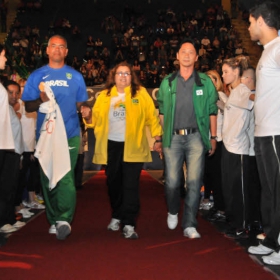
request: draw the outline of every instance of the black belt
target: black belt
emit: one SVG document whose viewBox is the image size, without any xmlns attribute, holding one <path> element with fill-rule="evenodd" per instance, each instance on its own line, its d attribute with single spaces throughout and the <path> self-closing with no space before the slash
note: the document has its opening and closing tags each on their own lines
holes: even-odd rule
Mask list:
<svg viewBox="0 0 280 280">
<path fill-rule="evenodd" d="M 175 129 L 173 133 L 175 135 L 186 135 L 191 134 L 199 131 L 198 130 L 197 128 L 189 128 L 187 129 Z"/>
</svg>

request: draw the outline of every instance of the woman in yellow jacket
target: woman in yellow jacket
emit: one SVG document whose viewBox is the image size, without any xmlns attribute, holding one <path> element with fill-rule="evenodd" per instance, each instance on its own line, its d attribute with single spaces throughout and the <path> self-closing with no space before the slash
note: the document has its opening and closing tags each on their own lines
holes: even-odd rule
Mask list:
<svg viewBox="0 0 280 280">
<path fill-rule="evenodd" d="M 112 210 L 112 218 L 107 228 L 113 231 L 119 231 L 121 223 L 123 226 L 123 233 L 125 238 L 136 239 L 138 236 L 134 229 L 137 215 L 140 207 L 139 198 L 139 179 L 143 163 L 152 161 L 150 150 L 145 129 L 146 125 L 150 128 L 151 134 L 156 140 L 154 146 L 154 150 L 161 152 L 161 140 L 162 131 L 157 113 L 152 99 L 144 87 L 141 86 L 137 77 L 131 66 L 125 62 L 121 62 L 110 71 L 105 88 L 98 97 L 93 108 L 92 112 L 87 108 L 81 107 L 82 115 L 87 126 L 94 129 L 94 133 L 96 138 L 95 151 L 93 162 L 97 164 L 107 164 L 106 170 L 108 191 Z"/>
</svg>

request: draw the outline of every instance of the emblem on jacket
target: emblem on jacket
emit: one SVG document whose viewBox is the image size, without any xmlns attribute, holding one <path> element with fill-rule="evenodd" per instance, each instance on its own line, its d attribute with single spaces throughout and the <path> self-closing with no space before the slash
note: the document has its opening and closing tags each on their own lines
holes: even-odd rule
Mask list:
<svg viewBox="0 0 280 280">
<path fill-rule="evenodd" d="M 72 79 L 72 74 L 70 73 L 66 73 L 67 80 L 68 79 Z"/>
</svg>

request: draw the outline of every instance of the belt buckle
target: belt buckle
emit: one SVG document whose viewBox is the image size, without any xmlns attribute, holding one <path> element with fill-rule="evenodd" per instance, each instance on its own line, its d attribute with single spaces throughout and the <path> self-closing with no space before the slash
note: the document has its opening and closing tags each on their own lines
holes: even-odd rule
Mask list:
<svg viewBox="0 0 280 280">
<path fill-rule="evenodd" d="M 179 131 L 179 135 L 187 135 L 188 133 L 187 129 L 180 129 Z"/>
</svg>

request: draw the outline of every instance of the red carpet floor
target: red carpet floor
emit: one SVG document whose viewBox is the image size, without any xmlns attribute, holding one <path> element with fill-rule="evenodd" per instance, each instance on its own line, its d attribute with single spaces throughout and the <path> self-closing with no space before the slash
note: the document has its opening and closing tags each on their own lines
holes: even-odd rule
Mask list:
<svg viewBox="0 0 280 280">
<path fill-rule="evenodd" d="M 166 224 L 166 208 L 164 197 L 163 186 L 156 181 L 143 171 L 141 179 L 141 211 L 139 217 L 137 231 L 140 238 L 136 240 L 127 240 L 122 237 L 121 232 L 115 232 L 107 231 L 106 227 L 110 219 L 110 210 L 105 182 L 104 172 L 101 171 L 86 183 L 83 189 L 77 193 L 77 209 L 70 237 L 64 241 L 58 241 L 54 235 L 47 234 L 49 226 L 43 213 L 9 238 L 7 245 L 0 249 L 0 280 L 15 279 L 31 280 L 50 279 L 63 279 L 132 280 L 197 279 L 222 279 L 255 279 L 276 279 L 272 274 L 264 270 L 262 266 L 254 262 L 245 251 L 231 240 L 224 238 L 211 224 L 200 218 L 198 231 L 202 234 L 202 239 L 192 240 L 183 237 L 181 228 L 169 230 Z"/>
</svg>

